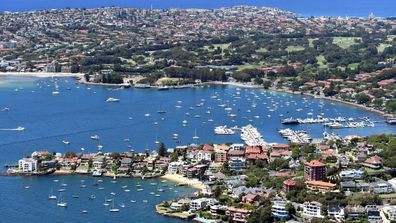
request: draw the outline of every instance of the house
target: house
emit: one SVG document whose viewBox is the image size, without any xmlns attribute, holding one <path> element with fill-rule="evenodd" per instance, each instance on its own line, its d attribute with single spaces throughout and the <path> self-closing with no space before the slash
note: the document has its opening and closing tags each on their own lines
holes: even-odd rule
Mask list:
<svg viewBox="0 0 396 223">
<path fill-rule="evenodd" d="M 46 156 L 50 155 L 48 151 L 36 151 L 32 153 L 31 156 L 32 158 L 36 158 L 36 159 L 45 157 Z"/>
<path fill-rule="evenodd" d="M 132 162 L 132 159 L 130 158 L 122 158 L 121 161 L 120 167 L 130 167 Z"/>
<path fill-rule="evenodd" d="M 256 207 L 259 203 L 259 201 L 261 197 L 259 195 L 255 194 L 251 194 L 249 193 L 242 197 L 242 202 L 247 204 L 256 205 Z"/>
<path fill-rule="evenodd" d="M 218 163 L 223 163 L 227 161 L 227 152 L 223 150 L 217 150 L 215 153 L 215 162 Z"/>
<path fill-rule="evenodd" d="M 200 199 L 191 200 L 190 205 L 190 209 L 194 211 L 206 208 L 207 204 L 208 206 L 207 198 L 198 198 Z"/>
<path fill-rule="evenodd" d="M 340 172 L 339 176 L 343 179 L 359 179 L 363 177 L 364 173 L 364 171 L 362 170 L 358 170 L 352 169 L 350 170 L 345 170 Z"/>
<path fill-rule="evenodd" d="M 236 197 L 240 196 L 242 194 L 250 194 L 259 195 L 263 194 L 263 189 L 259 187 L 252 187 L 241 186 L 234 188 L 232 191 L 232 195 Z"/>
<path fill-rule="evenodd" d="M 289 151 L 290 149 L 290 145 L 286 144 L 282 144 L 278 143 L 279 144 L 273 144 L 272 147 L 272 151 L 282 152 L 285 151 Z"/>
<path fill-rule="evenodd" d="M 215 145 L 214 148 L 215 151 L 220 151 L 221 150 L 226 152 L 230 150 L 230 146 L 223 144 L 221 145 Z"/>
<path fill-rule="evenodd" d="M 250 155 L 251 154 L 259 154 L 261 153 L 261 149 L 259 147 L 255 146 L 249 146 L 245 148 L 245 152 L 246 156 Z"/>
<path fill-rule="evenodd" d="M 228 162 L 229 169 L 233 171 L 240 171 L 246 167 L 246 162 L 245 158 L 235 157 L 231 158 L 230 158 Z"/>
<path fill-rule="evenodd" d="M 249 154 L 246 158 L 248 163 L 251 164 L 255 164 L 257 160 L 260 160 L 264 162 L 264 163 L 268 163 L 268 158 L 266 154 L 250 153 L 252 154 Z"/>
<path fill-rule="evenodd" d="M 303 207 L 302 217 L 305 218 L 323 218 L 325 217 L 321 214 L 322 208 L 322 204 L 316 201 L 311 201 L 313 202 L 304 202 Z"/>
<path fill-rule="evenodd" d="M 170 209 L 177 211 L 180 211 L 182 206 L 185 205 L 189 205 L 191 201 L 190 199 L 186 198 L 184 199 L 180 199 L 176 202 L 172 202 L 170 206 Z"/>
<path fill-rule="evenodd" d="M 373 155 L 375 156 L 370 157 L 363 162 L 362 165 L 369 168 L 374 169 L 380 169 L 382 166 L 382 162 L 383 162 L 382 158 L 377 155 Z"/>
<path fill-rule="evenodd" d="M 286 209 L 287 201 L 283 200 L 275 200 L 272 205 L 271 210 L 272 215 L 276 217 L 276 218 L 280 218 L 287 217 L 288 215 L 288 213 Z"/>
<path fill-rule="evenodd" d="M 38 161 L 32 158 L 22 158 L 24 159 L 20 159 L 18 163 L 19 169 L 26 173 L 29 172 L 36 172 L 38 167 Z"/>
<path fill-rule="evenodd" d="M 146 158 L 145 161 L 147 169 L 151 171 L 154 170 L 155 166 L 156 158 L 154 156 L 150 156 Z"/>
<path fill-rule="evenodd" d="M 232 220 L 232 222 L 242 223 L 246 222 L 246 221 L 248 217 L 251 213 L 252 211 L 245 209 L 238 208 L 234 207 L 228 207 L 226 213 L 226 215 L 230 217 Z"/>
<path fill-rule="evenodd" d="M 378 182 L 374 182 L 370 184 L 370 188 L 373 193 L 378 194 L 386 194 L 393 193 L 394 191 L 392 184 L 386 181 L 380 181 Z"/>
<path fill-rule="evenodd" d="M 308 181 L 323 181 L 326 177 L 326 168 L 324 164 L 317 160 L 313 160 L 309 162 L 305 162 L 304 171 L 304 179 Z"/>
<path fill-rule="evenodd" d="M 270 161 L 272 162 L 276 159 L 281 159 L 279 158 L 288 159 L 291 157 L 292 153 L 291 151 L 279 151 L 281 152 L 276 151 L 272 151 L 270 154 Z"/>
<path fill-rule="evenodd" d="M 188 169 L 187 168 L 186 176 L 189 178 L 195 178 L 197 176 L 198 172 L 197 168 L 193 167 L 192 167 Z"/>
<path fill-rule="evenodd" d="M 157 169 L 162 170 L 166 170 L 168 166 L 171 161 L 171 158 L 167 157 L 160 157 L 159 160 L 156 161 L 155 165 Z"/>
<path fill-rule="evenodd" d="M 227 206 L 221 205 L 214 205 L 210 206 L 210 211 L 212 216 L 215 217 L 218 215 L 225 215 L 227 210 Z"/>
<path fill-rule="evenodd" d="M 341 207 L 339 205 L 331 204 L 330 204 L 328 208 L 328 217 L 331 218 L 335 219 L 338 222 L 343 222 L 345 217 L 345 213 L 343 208 L 339 208 Z"/>
<path fill-rule="evenodd" d="M 335 190 L 336 184 L 331 183 L 322 181 L 306 181 L 305 183 L 308 190 L 322 192 L 327 192 Z"/>
<path fill-rule="evenodd" d="M 92 159 L 92 168 L 95 169 L 101 169 L 103 165 L 104 161 L 104 157 L 96 157 Z"/>
<path fill-rule="evenodd" d="M 351 218 L 358 218 L 364 216 L 366 213 L 366 211 L 364 207 L 360 206 L 352 206 L 348 205 L 345 209 L 346 211 L 346 215 Z"/>
<path fill-rule="evenodd" d="M 228 157 L 229 159 L 234 158 L 241 158 L 245 157 L 245 151 L 243 150 L 233 150 L 235 149 L 228 151 Z"/>
<path fill-rule="evenodd" d="M 295 189 L 296 188 L 296 184 L 297 182 L 291 179 L 286 179 L 288 180 L 283 181 L 283 190 L 286 194 L 287 193 L 290 191 Z"/>
<path fill-rule="evenodd" d="M 198 162 L 203 161 L 203 160 L 206 161 L 211 161 L 212 159 L 212 152 L 208 150 L 201 150 L 197 152 L 196 158 Z"/>
<path fill-rule="evenodd" d="M 350 191 L 365 192 L 370 192 L 370 184 L 366 183 L 362 181 L 355 181 L 357 182 L 351 181 L 340 182 L 341 188 L 342 190 L 346 191 Z"/>
<path fill-rule="evenodd" d="M 370 223 L 371 222 L 383 222 L 381 221 L 382 219 L 380 215 L 380 211 L 379 208 L 375 205 L 368 205 L 366 206 L 367 212 L 367 217 Z"/>
<path fill-rule="evenodd" d="M 168 169 L 168 173 L 171 174 L 177 174 L 179 169 L 179 167 L 183 164 L 180 162 L 171 162 L 170 164 L 169 162 Z"/>
<path fill-rule="evenodd" d="M 392 221 L 396 221 L 396 206 L 386 206 L 382 208 L 380 214 L 384 223 L 390 223 Z"/>
</svg>

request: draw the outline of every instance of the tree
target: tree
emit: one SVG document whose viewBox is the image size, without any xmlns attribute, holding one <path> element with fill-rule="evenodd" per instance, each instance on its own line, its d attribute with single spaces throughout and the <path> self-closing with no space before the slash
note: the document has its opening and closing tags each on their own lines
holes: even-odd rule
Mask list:
<svg viewBox="0 0 396 223">
<path fill-rule="evenodd" d="M 392 99 L 388 101 L 386 105 L 386 110 L 392 113 L 395 112 L 396 112 L 396 99 Z"/>
<path fill-rule="evenodd" d="M 222 192 L 223 193 L 221 188 L 220 185 L 217 185 L 214 192 L 214 195 L 217 199 L 221 194 L 222 196 Z"/>
<path fill-rule="evenodd" d="M 269 204 L 267 205 L 262 207 L 258 209 L 250 215 L 247 222 L 250 223 L 263 223 L 274 222 L 274 217 L 272 216 L 271 209 L 271 205 Z"/>
<path fill-rule="evenodd" d="M 162 142 L 161 142 L 158 149 L 158 155 L 161 157 L 163 157 L 167 155 L 167 150 L 165 144 Z"/>
<path fill-rule="evenodd" d="M 263 84 L 264 89 L 269 89 L 269 88 L 271 85 L 272 84 L 271 81 L 264 81 Z"/>
<path fill-rule="evenodd" d="M 357 103 L 362 104 L 364 104 L 368 102 L 369 100 L 370 102 L 370 97 L 367 95 L 363 93 L 360 93 L 355 96 L 355 101 L 356 99 Z"/>
</svg>

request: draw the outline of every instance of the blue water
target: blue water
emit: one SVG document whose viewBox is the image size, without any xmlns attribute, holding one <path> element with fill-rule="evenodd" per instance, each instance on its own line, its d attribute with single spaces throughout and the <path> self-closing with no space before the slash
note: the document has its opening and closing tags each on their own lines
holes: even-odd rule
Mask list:
<svg viewBox="0 0 396 223">
<path fill-rule="evenodd" d="M 285 142 L 275 130 L 286 127 L 280 124 L 281 114 L 285 117 L 307 117 L 307 113 L 312 112 L 314 116 L 324 113 L 326 117 L 344 116 L 349 117 L 367 117 L 378 122 L 374 128 L 349 129 L 336 130 L 339 135 L 357 134 L 366 135 L 380 133 L 396 133 L 396 128 L 385 124 L 381 116 L 354 107 L 306 97 L 270 92 L 259 89 L 238 89 L 232 86 L 220 86 L 164 91 L 145 89 L 120 89 L 97 86 L 76 85 L 75 80 L 70 78 L 63 78 L 58 80 L 60 95 L 53 97 L 54 82 L 50 79 L 3 77 L 0 80 L 0 108 L 9 107 L 10 112 L 0 112 L 0 129 L 22 126 L 26 128 L 25 132 L 7 131 L 0 131 L 0 164 L 15 163 L 19 158 L 36 150 L 43 150 L 63 152 L 71 150 L 77 151 L 83 146 L 86 152 L 94 152 L 98 143 L 90 139 L 91 135 L 98 134 L 101 138 L 99 143 L 104 146 L 104 152 L 129 150 L 128 145 L 137 151 L 142 151 L 146 148 L 156 149 L 155 140 L 162 141 L 169 147 L 192 143 L 195 131 L 200 138 L 198 143 L 212 142 L 216 143 L 231 142 L 240 142 L 239 135 L 229 136 L 214 136 L 213 129 L 217 125 L 242 126 L 251 123 L 258 128 L 267 142 Z M 121 222 L 132 218 L 131 222 L 180 222 L 174 219 L 166 218 L 155 214 L 153 206 L 161 201 L 192 192 L 187 188 L 178 188 L 178 194 L 168 189 L 159 198 L 148 194 L 157 188 L 148 183 L 159 180 L 141 181 L 145 192 L 135 192 L 137 180 L 131 179 L 118 180 L 118 184 L 111 184 L 107 178 L 104 183 L 105 190 L 99 191 L 92 184 L 94 178 L 79 176 L 66 176 L 64 177 L 0 177 L 0 211 L 2 215 L 2 222 L 25 222 L 28 218 L 32 222 L 38 222 L 45 219 L 51 222 Z M 64 211 L 46 198 L 52 187 L 56 191 L 60 184 L 52 182 L 55 178 L 68 184 L 68 188 L 64 194 L 65 201 L 70 204 Z M 117 193 L 116 204 L 123 203 L 127 206 L 121 209 L 121 213 L 111 214 L 102 204 L 111 191 Z M 323 125 L 297 125 L 292 128 L 306 130 L 314 137 L 322 137 Z M 217 106 L 222 103 L 227 104 L 238 117 L 227 117 L 225 109 Z M 106 103 L 105 100 L 110 97 L 120 98 L 120 103 Z M 172 133 L 179 134 L 181 144 L 172 140 Z M 132 192 L 126 193 L 121 190 L 121 185 L 128 185 Z M 85 179 L 88 188 L 80 189 L 80 179 Z M 161 104 L 166 114 L 157 114 Z M 87 198 L 93 193 L 98 197 L 92 201 Z M 68 147 L 61 142 L 66 139 L 72 143 Z M 188 120 L 188 126 L 183 128 L 182 123 L 184 119 Z M 73 194 L 81 195 L 79 199 L 72 199 Z M 87 209 L 90 213 L 82 214 L 81 209 Z M 212 114 L 205 114 L 210 106 Z M 143 203 L 144 198 L 149 200 L 148 204 Z M 201 107 L 196 106 L 200 102 L 205 104 Z M 257 108 L 251 108 L 253 103 L 257 104 Z M 129 203 L 132 198 L 138 203 Z M 130 142 L 125 142 L 124 138 L 130 138 Z M 219 99 L 211 98 L 216 94 Z M 238 91 L 240 98 L 235 98 Z M 303 111 L 297 112 L 298 107 Z M 198 114 L 200 118 L 193 118 Z M 23 188 L 30 185 L 30 189 Z M 151 116 L 145 117 L 148 112 Z M 209 118 L 215 121 L 208 122 Z"/>
<path fill-rule="evenodd" d="M 13 1 L 2 0 L 0 6 L 0 11 L 21 11 L 45 9 L 73 7 L 83 7 L 90 8 L 106 6 L 113 6 L 147 8 L 151 7 L 160 9 L 167 8 L 214 8 L 235 6 L 242 5 L 246 5 L 266 7 L 274 7 L 294 12 L 306 16 L 368 16 L 372 11 L 375 15 L 384 17 L 395 16 L 396 2 L 393 0 L 317 0 L 230 0 L 144 0 L 92 0 L 88 1 L 76 0 L 11 0 Z"/>
</svg>

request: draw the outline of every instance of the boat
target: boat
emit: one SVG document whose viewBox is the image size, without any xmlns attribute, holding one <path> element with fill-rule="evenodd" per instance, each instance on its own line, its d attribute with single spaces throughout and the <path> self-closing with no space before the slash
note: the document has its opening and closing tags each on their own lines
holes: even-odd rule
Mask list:
<svg viewBox="0 0 396 223">
<path fill-rule="evenodd" d="M 96 196 L 95 195 L 91 195 L 90 194 L 89 199 L 92 200 L 96 199 Z"/>
<path fill-rule="evenodd" d="M 101 138 L 97 135 L 94 135 L 90 137 L 92 140 L 98 140 Z"/>
<path fill-rule="evenodd" d="M 52 94 L 53 95 L 55 96 L 60 94 L 60 92 L 58 91 L 53 91 Z"/>
<path fill-rule="evenodd" d="M 19 126 L 16 128 L 12 129 L 8 129 L 4 128 L 5 129 L 0 129 L 2 131 L 23 131 L 26 129 L 23 127 Z"/>
<path fill-rule="evenodd" d="M 67 207 L 67 203 L 63 201 L 63 200 L 61 195 L 63 194 L 60 194 L 59 199 L 57 203 L 57 206 L 60 207 Z"/>
<path fill-rule="evenodd" d="M 130 200 L 131 203 L 136 203 L 136 201 L 134 200 Z"/>
<path fill-rule="evenodd" d="M 11 108 L 5 107 L 0 111 L 5 112 L 7 112 L 11 110 L 9 109 Z"/>
<path fill-rule="evenodd" d="M 157 89 L 160 91 L 168 90 L 171 89 L 167 86 L 159 86 Z"/>
<path fill-rule="evenodd" d="M 230 128 L 229 128 L 225 125 L 223 126 L 219 126 L 215 127 L 214 131 L 216 135 L 231 135 L 235 134 L 235 131 Z"/>
<path fill-rule="evenodd" d="M 193 140 L 198 140 L 200 138 L 197 136 L 197 132 L 195 128 L 195 133 L 193 137 Z"/>
<path fill-rule="evenodd" d="M 66 140 L 62 140 L 62 143 L 66 145 L 69 145 L 70 143 L 70 142 Z"/>
<path fill-rule="evenodd" d="M 80 211 L 85 214 L 88 213 L 88 212 L 89 211 L 85 210 Z"/>
<path fill-rule="evenodd" d="M 107 99 L 106 102 L 118 102 L 121 100 L 119 99 L 110 97 L 110 98 Z"/>
<path fill-rule="evenodd" d="M 396 118 L 390 118 L 386 120 L 386 123 L 390 125 L 396 125 Z"/>
<path fill-rule="evenodd" d="M 160 107 L 158 111 L 156 112 L 160 114 L 165 114 L 166 112 L 167 111 L 163 109 L 161 104 Z"/>
<path fill-rule="evenodd" d="M 114 205 L 114 200 L 116 199 L 112 199 L 112 207 L 108 210 L 111 212 L 119 212 L 119 209 L 115 208 Z"/>
<path fill-rule="evenodd" d="M 56 200 L 57 198 L 57 196 L 53 194 L 53 188 L 51 188 L 51 192 L 48 198 L 48 199 L 52 200 Z"/>
<path fill-rule="evenodd" d="M 298 119 L 294 119 L 290 117 L 291 118 L 284 119 L 280 122 L 285 125 L 292 124 L 299 124 L 299 120 Z"/>
</svg>

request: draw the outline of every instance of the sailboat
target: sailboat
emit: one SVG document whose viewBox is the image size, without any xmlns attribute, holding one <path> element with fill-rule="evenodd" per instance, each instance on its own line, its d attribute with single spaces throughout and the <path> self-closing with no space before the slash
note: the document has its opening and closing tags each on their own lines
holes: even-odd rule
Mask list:
<svg viewBox="0 0 396 223">
<path fill-rule="evenodd" d="M 193 137 L 193 140 L 198 140 L 200 138 L 197 136 L 197 132 L 195 128 L 195 133 Z"/>
<path fill-rule="evenodd" d="M 67 207 L 67 203 L 65 202 L 63 202 L 62 197 L 61 195 L 63 194 L 60 194 L 59 199 L 57 205 L 57 206 L 62 207 Z"/>
<path fill-rule="evenodd" d="M 160 114 L 165 114 L 166 112 L 167 111 L 163 109 L 161 104 L 160 103 L 160 107 L 158 111 L 156 111 Z"/>
<path fill-rule="evenodd" d="M 114 202 L 115 198 L 113 198 L 112 201 L 112 207 L 108 210 L 111 212 L 119 212 L 119 209 L 114 207 Z"/>
<path fill-rule="evenodd" d="M 56 200 L 57 199 L 56 195 L 53 194 L 53 188 L 51 188 L 51 192 L 48 198 L 48 199 L 52 200 Z"/>
</svg>

